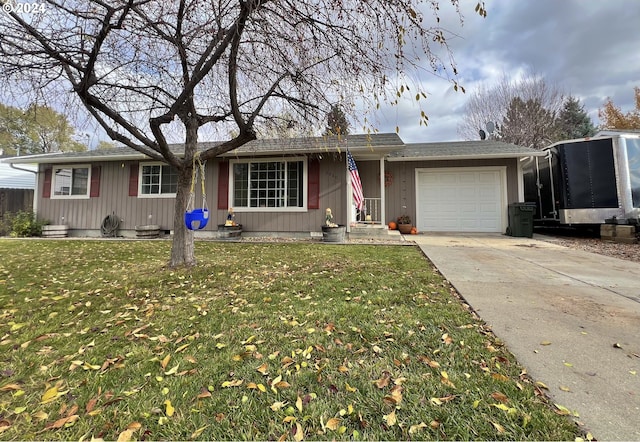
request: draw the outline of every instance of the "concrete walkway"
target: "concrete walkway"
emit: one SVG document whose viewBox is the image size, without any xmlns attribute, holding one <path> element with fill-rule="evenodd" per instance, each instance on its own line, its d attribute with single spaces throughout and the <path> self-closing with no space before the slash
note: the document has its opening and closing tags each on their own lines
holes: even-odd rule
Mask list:
<svg viewBox="0 0 640 442">
<path fill-rule="evenodd" d="M 429 234 L 412 237 L 437 268 L 502 340 L 534 379 L 547 385 L 553 401 L 579 414 L 577 420 L 599 440 L 640 440 L 640 264 L 563 247 L 540 239 L 545 237 L 516 238 L 495 234 Z"/>
</svg>

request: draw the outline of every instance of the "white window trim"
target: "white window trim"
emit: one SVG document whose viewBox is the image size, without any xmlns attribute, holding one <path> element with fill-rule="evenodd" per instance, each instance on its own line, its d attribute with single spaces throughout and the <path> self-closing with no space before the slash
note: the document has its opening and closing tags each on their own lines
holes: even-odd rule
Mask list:
<svg viewBox="0 0 640 442">
<path fill-rule="evenodd" d="M 143 167 L 148 166 L 170 166 L 166 163 L 162 162 L 145 162 L 139 164 L 138 181 L 138 191 L 137 198 L 175 198 L 177 193 L 169 193 L 147 194 L 142 194 L 142 185 Z"/>
<path fill-rule="evenodd" d="M 51 199 L 90 199 L 91 183 L 91 176 L 92 168 L 90 164 L 74 164 L 72 165 L 55 165 L 52 169 L 50 196 Z M 88 169 L 87 192 L 83 195 L 56 195 L 55 192 L 56 169 Z"/>
<path fill-rule="evenodd" d="M 233 207 L 235 213 L 246 212 L 277 212 L 279 213 L 308 212 L 308 161 L 307 157 L 271 157 L 269 158 L 257 158 L 230 160 L 229 171 L 228 195 L 229 207 Z M 249 207 L 233 206 L 234 196 L 234 176 L 233 169 L 235 164 L 244 163 L 255 163 L 278 162 L 284 162 L 290 162 L 303 161 L 303 203 L 302 207 Z"/>
</svg>

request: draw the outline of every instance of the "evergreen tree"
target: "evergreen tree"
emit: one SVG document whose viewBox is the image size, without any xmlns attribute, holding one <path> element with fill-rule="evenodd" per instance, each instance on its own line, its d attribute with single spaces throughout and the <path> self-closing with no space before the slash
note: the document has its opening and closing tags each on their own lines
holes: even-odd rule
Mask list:
<svg viewBox="0 0 640 442">
<path fill-rule="evenodd" d="M 569 96 L 566 100 L 560 113 L 557 122 L 557 132 L 555 135 L 556 141 L 568 139 L 584 138 L 593 136 L 596 132 L 596 128 L 588 115 L 581 104 L 579 99 Z"/>
<path fill-rule="evenodd" d="M 334 104 L 330 110 L 327 115 L 327 125 L 323 134 L 324 135 L 348 135 L 350 131 L 349 127 L 349 123 L 344 112 L 342 110 L 338 104 Z"/>
</svg>

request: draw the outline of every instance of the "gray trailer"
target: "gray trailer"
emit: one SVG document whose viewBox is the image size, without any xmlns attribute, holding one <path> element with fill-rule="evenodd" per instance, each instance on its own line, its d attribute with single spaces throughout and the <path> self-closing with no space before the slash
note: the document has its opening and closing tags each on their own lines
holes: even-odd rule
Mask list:
<svg viewBox="0 0 640 442">
<path fill-rule="evenodd" d="M 603 224 L 614 219 L 619 223 L 638 224 L 640 216 L 640 133 L 606 133 L 590 138 L 562 141 L 545 148 L 546 157 L 528 157 L 522 162 L 525 201 L 536 204 L 534 223 L 538 225 L 590 225 Z"/>
</svg>

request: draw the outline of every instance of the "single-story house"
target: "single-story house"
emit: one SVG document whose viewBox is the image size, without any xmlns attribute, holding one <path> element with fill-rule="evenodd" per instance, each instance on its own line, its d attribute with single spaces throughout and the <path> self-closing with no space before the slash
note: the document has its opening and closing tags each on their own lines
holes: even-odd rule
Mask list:
<svg viewBox="0 0 640 442">
<path fill-rule="evenodd" d="M 363 224 L 383 226 L 401 215 L 409 215 L 419 231 L 505 232 L 508 224 L 508 204 L 523 201 L 523 180 L 520 159 L 543 154 L 532 149 L 494 141 L 478 141 L 405 144 L 397 134 L 382 133 L 327 137 L 255 140 L 206 164 L 205 191 L 211 219 L 206 228 L 196 233 L 200 236 L 215 236 L 218 224 L 223 224 L 231 206 L 245 234 L 261 235 L 306 236 L 318 234 L 325 219 L 325 208 L 331 208 L 337 223 L 346 225 L 349 231 Z M 176 185 L 176 175 L 172 168 L 129 148 L 106 150 L 47 154 L 7 159 L 14 164 L 38 163 L 36 195 L 38 216 L 54 224 L 67 224 L 73 236 L 99 236 L 101 223 L 109 215 L 114 214 L 121 219 L 120 235 L 134 237 L 136 225 L 158 225 L 168 234 L 173 228 L 173 214 Z M 359 169 L 365 200 L 364 213 L 356 213 L 346 158 L 348 148 Z M 201 201 L 198 182 L 195 202 Z M 178 153 L 181 147 L 173 144 L 172 149 Z M 206 149 L 209 143 L 202 143 L 202 149 Z"/>
</svg>

